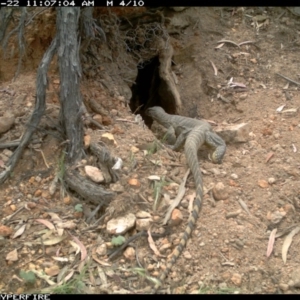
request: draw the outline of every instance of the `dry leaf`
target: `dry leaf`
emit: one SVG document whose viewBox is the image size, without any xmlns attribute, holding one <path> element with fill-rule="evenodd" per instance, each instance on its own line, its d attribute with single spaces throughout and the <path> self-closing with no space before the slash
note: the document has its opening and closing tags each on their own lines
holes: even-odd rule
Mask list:
<svg viewBox="0 0 300 300">
<path fill-rule="evenodd" d="M 26 224 L 25 224 L 19 228 L 15 233 L 12 238 L 12 239 L 16 239 L 15 238 L 20 236 L 24 233 L 26 226 Z"/>
<path fill-rule="evenodd" d="M 196 195 L 195 191 L 194 193 L 187 196 L 186 195 L 186 199 L 189 203 L 188 206 L 188 210 L 190 214 L 193 212 L 193 203 L 196 196 Z"/>
<path fill-rule="evenodd" d="M 217 69 L 214 63 L 210 60 L 209 60 L 214 70 L 214 75 L 217 76 L 218 72 L 217 73 Z"/>
<path fill-rule="evenodd" d="M 241 199 L 238 199 L 238 201 L 242 208 L 250 215 L 251 215 L 251 214 L 246 203 Z"/>
<path fill-rule="evenodd" d="M 276 109 L 276 112 L 281 112 L 285 106 L 285 104 L 281 106 Z"/>
<path fill-rule="evenodd" d="M 69 260 L 69 259 L 64 257 L 60 257 L 52 256 L 53 259 L 60 262 L 68 262 Z"/>
<path fill-rule="evenodd" d="M 87 254 L 87 252 L 85 246 L 81 243 L 77 237 L 73 236 L 72 235 L 73 240 L 79 245 L 81 252 L 81 261 L 82 261 L 86 258 Z"/>
<path fill-rule="evenodd" d="M 68 275 L 57 284 L 59 286 L 71 279 L 73 275 L 75 272 L 73 269 Z"/>
<path fill-rule="evenodd" d="M 69 241 L 69 242 L 75 250 L 75 255 L 77 255 L 80 251 L 80 246 L 76 243 L 72 241 Z"/>
<path fill-rule="evenodd" d="M 153 238 L 152 238 L 150 230 L 148 230 L 148 242 L 151 249 L 152 249 L 156 256 L 163 257 L 165 256 L 161 255 L 154 242 Z"/>
<path fill-rule="evenodd" d="M 46 240 L 43 241 L 43 244 L 47 246 L 54 245 L 59 243 L 65 239 L 67 237 L 65 236 L 61 236 L 57 237 L 51 237 L 50 239 Z M 38 244 L 40 244 L 42 243 L 38 240 L 34 241 Z"/>
<path fill-rule="evenodd" d="M 275 240 L 276 232 L 277 232 L 277 228 L 273 229 L 270 235 L 268 244 L 266 256 L 269 257 L 271 254 L 272 253 Z"/>
<path fill-rule="evenodd" d="M 62 220 L 57 214 L 52 212 L 48 212 L 48 215 L 50 215 L 52 220 L 54 223 L 58 221 L 62 222 Z"/>
<path fill-rule="evenodd" d="M 151 175 L 147 177 L 149 178 L 147 179 L 151 180 L 155 180 L 159 181 L 161 179 L 160 176 L 155 175 Z"/>
<path fill-rule="evenodd" d="M 18 256 L 17 249 L 14 249 L 14 250 L 8 253 L 6 257 L 6 260 L 11 261 L 16 261 L 18 260 Z"/>
<path fill-rule="evenodd" d="M 215 47 L 215 49 L 220 49 L 218 48 L 224 47 L 222 46 L 226 43 L 221 43 L 221 44 Z"/>
<path fill-rule="evenodd" d="M 105 261 L 101 260 L 96 257 L 96 255 L 92 255 L 92 257 L 95 261 L 101 265 L 109 267 L 107 266 L 111 266 L 111 264 L 110 264 Z"/>
<path fill-rule="evenodd" d="M 42 272 L 32 269 L 31 271 L 40 278 L 44 280 L 50 285 L 55 285 L 56 283 L 49 278 L 51 277 L 47 275 L 42 273 Z"/>
<path fill-rule="evenodd" d="M 102 268 L 101 268 L 98 266 L 97 266 L 99 277 L 101 280 L 101 286 L 103 285 L 107 285 L 107 278 L 105 273 Z"/>
<path fill-rule="evenodd" d="M 77 226 L 76 222 L 75 224 L 74 221 L 70 220 L 72 221 L 68 221 L 63 223 L 60 222 L 55 225 L 60 228 L 71 229 L 75 229 Z"/>
<path fill-rule="evenodd" d="M 293 236 L 297 234 L 299 232 L 300 228 L 299 226 L 298 226 L 289 233 L 285 239 L 283 243 L 282 250 L 282 258 L 284 263 L 286 263 L 287 257 L 287 253 L 290 246 L 292 242 L 293 238 Z"/>
<path fill-rule="evenodd" d="M 50 222 L 48 220 L 42 219 L 37 219 L 34 221 L 36 221 L 44 225 L 51 230 L 55 230 L 55 226 Z"/>
</svg>

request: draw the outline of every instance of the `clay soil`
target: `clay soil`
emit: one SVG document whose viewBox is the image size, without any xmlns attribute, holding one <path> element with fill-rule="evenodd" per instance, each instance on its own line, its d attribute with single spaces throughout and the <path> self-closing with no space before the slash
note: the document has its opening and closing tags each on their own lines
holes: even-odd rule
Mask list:
<svg viewBox="0 0 300 300">
<path fill-rule="evenodd" d="M 299 83 L 300 19 L 289 11 L 278 8 L 264 8 L 228 9 L 202 8 L 199 14 L 200 26 L 194 24 L 172 36 L 175 51 L 192 45 L 197 51 L 192 58 L 205 79 L 206 97 L 196 100 L 200 117 L 219 123 L 250 123 L 250 128 L 246 143 L 229 143 L 223 163 L 219 166 L 211 163 L 205 150 L 200 152 L 199 158 L 206 194 L 197 225 L 183 252 L 162 286 L 161 291 L 180 293 L 284 293 L 299 293 L 300 279 L 299 235 L 297 231 L 299 224 L 300 132 L 299 113 L 300 101 L 299 86 L 277 75 L 277 72 Z M 96 225 L 85 222 L 95 206 L 78 198 L 70 191 L 63 194 L 60 182 L 54 195 L 48 190 L 60 168 L 60 161 L 63 145 L 51 123 L 58 118 L 59 104 L 58 97 L 59 79 L 55 62 L 49 71 L 49 88 L 47 92 L 47 109 L 41 125 L 10 178 L 0 189 L 0 223 L 3 236 L 0 240 L 0 261 L 1 266 L 0 291 L 4 293 L 25 293 L 42 290 L 70 275 L 69 281 L 74 283 L 69 292 L 98 293 L 148 293 L 152 285 L 145 277 L 157 277 L 163 269 L 187 223 L 190 198 L 194 191 L 193 176 L 188 177 L 185 194 L 178 208 L 182 215 L 182 222 L 171 227 L 171 231 L 164 237 L 154 240 L 161 257 L 152 250 L 146 237 L 138 238 L 114 260 L 107 259 L 112 247 L 112 236 L 106 229 L 108 221 L 131 213 L 135 215 L 140 211 L 148 212 L 155 223 L 164 217 L 164 207 L 153 212 L 154 190 L 149 175 L 157 175 L 168 183 L 161 188 L 162 202 L 174 199 L 187 168 L 183 154 L 163 148 L 155 153 L 146 153 L 144 145 L 155 140 L 155 134 L 145 125 L 138 123 L 121 93 L 106 90 L 96 78 L 83 79 L 81 91 L 85 100 L 92 96 L 107 112 L 105 119 L 106 130 L 86 126 L 85 134 L 98 141 L 105 132 L 111 133 L 117 144 L 106 144 L 112 154 L 124 160 L 119 182 L 104 187 L 116 190 L 117 196 L 97 215 L 97 219 L 106 214 Z M 15 117 L 14 127 L 0 137 L 2 143 L 21 138 L 34 106 L 36 68 L 49 42 L 50 31 L 41 22 L 39 31 L 32 33 L 35 51 L 27 55 L 19 76 L 12 81 L 18 63 L 15 57 L 1 61 L 0 94 L 0 117 L 10 110 Z M 59 236 L 55 230 L 49 235 L 50 245 L 41 242 L 40 235 L 50 231 L 48 223 L 39 223 L 36 218 L 55 224 L 54 213 L 61 219 L 61 223 L 72 222 L 64 230 L 65 239 L 55 243 L 54 238 Z M 214 200 L 210 189 L 220 182 L 224 185 L 225 200 Z M 1 149 L 0 168 L 4 168 L 5 159 L 14 148 Z M 20 275 L 21 271 L 32 271 L 36 272 L 36 279 L 30 282 Z M 138 232 L 133 228 L 123 236 L 129 238 Z M 4 220 L 22 207 L 26 207 L 9 220 Z M 181 93 L 182 104 L 192 108 L 192 103 L 184 103 L 185 96 Z M 241 86 L 230 87 L 230 78 Z M 81 203 L 84 209 L 81 214 L 75 206 Z M 222 47 L 217 48 L 221 39 L 227 40 Z M 269 242 L 271 234 L 278 234 L 273 242 Z M 58 291 L 51 289 L 47 292 L 68 292 L 66 288 Z M 76 250 L 76 243 L 75 236 L 82 244 Z M 216 76 L 211 61 L 219 72 Z M 24 231 L 14 236 L 22 226 Z M 80 261 L 85 249 L 85 261 Z M 181 75 L 177 74 L 180 86 Z M 220 90 L 222 97 L 216 97 Z M 286 252 L 286 262 L 282 259 Z"/>
</svg>

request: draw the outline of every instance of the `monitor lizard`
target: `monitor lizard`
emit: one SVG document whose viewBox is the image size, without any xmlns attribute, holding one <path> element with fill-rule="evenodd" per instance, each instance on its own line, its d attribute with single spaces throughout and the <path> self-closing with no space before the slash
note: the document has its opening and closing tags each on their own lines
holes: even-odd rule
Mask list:
<svg viewBox="0 0 300 300">
<path fill-rule="evenodd" d="M 162 107 L 155 106 L 147 109 L 145 113 L 163 126 L 168 129 L 168 134 L 176 135 L 177 138 L 175 144 L 170 148 L 174 150 L 178 150 L 185 140 L 184 149 L 187 163 L 190 168 L 194 178 L 196 186 L 196 196 L 194 201 L 193 210 L 189 218 L 188 223 L 179 243 L 174 251 L 170 260 L 167 265 L 165 270 L 161 274 L 159 278 L 159 283 L 156 284 L 153 292 L 156 293 L 159 287 L 167 276 L 175 262 L 182 252 L 195 226 L 203 201 L 203 184 L 201 172 L 198 163 L 197 151 L 204 143 L 214 150 L 211 156 L 213 163 L 221 163 L 226 151 L 226 145 L 222 138 L 212 131 L 211 125 L 205 121 L 177 115 L 171 115 L 165 112 Z"/>
</svg>

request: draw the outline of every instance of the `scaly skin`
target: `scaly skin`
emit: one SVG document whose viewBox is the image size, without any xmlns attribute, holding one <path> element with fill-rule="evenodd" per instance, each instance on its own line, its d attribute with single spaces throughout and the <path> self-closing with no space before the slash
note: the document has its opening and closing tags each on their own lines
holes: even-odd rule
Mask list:
<svg viewBox="0 0 300 300">
<path fill-rule="evenodd" d="M 195 227 L 198 216 L 202 206 L 203 194 L 203 184 L 201 172 L 198 165 L 197 151 L 204 143 L 215 149 L 212 155 L 212 161 L 215 163 L 221 163 L 226 150 L 226 144 L 218 135 L 213 132 L 210 125 L 205 121 L 174 115 L 169 115 L 160 107 L 151 107 L 145 112 L 159 123 L 168 129 L 169 133 L 172 132 L 176 133 L 177 138 L 176 142 L 172 149 L 177 150 L 182 144 L 185 141 L 184 149 L 187 163 L 190 168 L 194 178 L 196 186 L 196 197 L 194 201 L 193 211 L 189 218 L 187 226 L 179 243 L 173 253 L 171 259 L 162 273 L 159 278 L 159 283 L 154 288 L 154 294 L 163 282 L 183 250 Z"/>
</svg>

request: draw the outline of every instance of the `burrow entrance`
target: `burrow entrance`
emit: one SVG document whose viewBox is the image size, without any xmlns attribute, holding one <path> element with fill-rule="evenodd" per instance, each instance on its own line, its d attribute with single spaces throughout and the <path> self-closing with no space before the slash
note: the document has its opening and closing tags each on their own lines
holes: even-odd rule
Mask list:
<svg viewBox="0 0 300 300">
<path fill-rule="evenodd" d="M 160 68 L 161 64 L 158 56 L 153 57 L 153 58 L 142 63 L 137 66 L 138 70 L 138 74 L 136 78 L 135 84 L 131 87 L 132 93 L 132 97 L 129 104 L 130 108 L 133 113 L 140 114 L 143 118 L 145 123 L 149 128 L 152 124 L 152 119 L 145 114 L 145 110 L 150 107 L 155 106 L 160 106 L 164 108 L 166 112 L 171 113 L 176 113 L 176 108 L 175 99 L 171 98 L 167 86 L 161 78 L 160 75 Z"/>
</svg>

